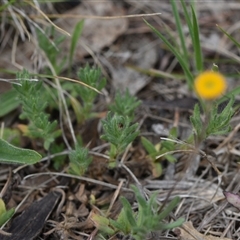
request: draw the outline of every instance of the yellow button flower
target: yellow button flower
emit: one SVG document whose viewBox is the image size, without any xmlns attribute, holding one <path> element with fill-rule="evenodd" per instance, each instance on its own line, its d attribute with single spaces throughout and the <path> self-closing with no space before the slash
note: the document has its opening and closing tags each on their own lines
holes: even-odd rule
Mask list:
<svg viewBox="0 0 240 240">
<path fill-rule="evenodd" d="M 200 97 L 207 100 L 212 100 L 217 98 L 222 95 L 225 91 L 227 87 L 226 81 L 223 75 L 217 72 L 209 71 L 205 71 L 196 77 L 194 84 L 195 90 L 199 97 Z"/>
</svg>

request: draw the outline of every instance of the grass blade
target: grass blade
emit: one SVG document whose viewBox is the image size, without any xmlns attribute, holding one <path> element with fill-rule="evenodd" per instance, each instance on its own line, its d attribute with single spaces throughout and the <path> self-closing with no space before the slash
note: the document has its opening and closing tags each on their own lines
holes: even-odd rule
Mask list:
<svg viewBox="0 0 240 240">
<path fill-rule="evenodd" d="M 159 221 L 160 221 L 166 218 L 170 213 L 177 205 L 180 201 L 180 197 L 176 196 L 177 197 L 174 197 L 171 201 L 165 208 L 158 216 Z"/>
<path fill-rule="evenodd" d="M 186 65 L 188 66 L 189 64 L 188 53 L 185 42 L 185 37 L 183 33 L 182 24 L 180 20 L 180 19 L 177 7 L 176 2 L 175 0 L 171 0 L 171 3 L 173 12 L 175 19 L 177 30 L 180 37 L 180 39 L 182 50 L 182 55 L 185 60 Z"/>
<path fill-rule="evenodd" d="M 219 26 L 217 25 L 216 25 L 222 33 L 224 33 L 237 47 L 240 48 L 240 43 L 234 38 Z"/>
<path fill-rule="evenodd" d="M 194 36 L 193 37 L 193 43 L 195 55 L 196 70 L 197 68 L 198 72 L 202 72 L 203 70 L 203 60 L 201 47 L 200 43 L 199 34 L 199 29 L 196 15 L 194 10 L 192 6 L 191 5 L 192 14 L 193 28 L 193 32 Z"/>
<path fill-rule="evenodd" d="M 69 70 L 72 64 L 74 54 L 75 48 L 76 50 L 77 43 L 82 32 L 84 24 L 84 20 L 81 20 L 81 21 L 77 23 L 74 29 L 74 31 L 72 35 L 70 50 L 69 57 Z"/>
<path fill-rule="evenodd" d="M 188 25 L 188 28 L 193 42 L 193 36 L 194 36 L 193 32 L 193 28 L 191 20 L 191 17 L 187 9 L 186 2 L 184 0 L 180 0 L 183 8 L 185 18 Z"/>
</svg>

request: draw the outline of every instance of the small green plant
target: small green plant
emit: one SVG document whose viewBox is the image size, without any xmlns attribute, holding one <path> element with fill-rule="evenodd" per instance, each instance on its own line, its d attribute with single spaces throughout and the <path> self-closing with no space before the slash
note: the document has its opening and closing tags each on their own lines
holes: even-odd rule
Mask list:
<svg viewBox="0 0 240 240">
<path fill-rule="evenodd" d="M 70 162 L 70 166 L 69 173 L 80 176 L 84 174 L 87 169 L 89 165 L 92 161 L 92 158 L 88 156 L 88 150 L 85 148 L 81 147 L 77 145 L 75 148 L 75 150 L 71 151 L 69 155 Z"/>
<path fill-rule="evenodd" d="M 206 112 L 205 119 L 206 120 L 202 121 L 200 113 L 200 109 L 199 104 L 195 105 L 193 114 L 190 118 L 193 128 L 194 128 L 195 140 L 199 143 L 211 135 L 220 135 L 228 133 L 231 129 L 230 125 L 230 121 L 235 111 L 234 112 L 233 106 L 234 102 L 234 98 L 232 97 L 224 109 L 220 112 L 218 112 L 219 110 L 219 105 L 220 104 L 216 103 L 211 104 L 211 110 Z"/>
<path fill-rule="evenodd" d="M 160 231 L 170 229 L 181 226 L 185 219 L 181 218 L 177 220 L 170 223 L 167 223 L 166 219 L 174 208 L 176 207 L 180 200 L 180 198 L 176 197 L 166 206 L 162 209 L 159 205 L 157 199 L 157 193 L 152 194 L 147 201 L 141 194 L 138 188 L 134 186 L 132 186 L 136 197 L 138 210 L 137 211 L 133 211 L 131 206 L 127 199 L 123 197 L 120 198 L 122 203 L 123 207 L 116 220 L 110 219 L 103 216 L 95 215 L 93 216 L 93 220 L 100 231 L 110 236 L 111 236 L 119 232 L 125 236 L 129 235 L 136 240 L 146 239 L 149 233 L 155 231 Z M 162 210 L 159 212 L 160 208 Z"/>
<path fill-rule="evenodd" d="M 122 116 L 128 116 L 132 121 L 134 117 L 134 113 L 136 109 L 141 103 L 138 99 L 130 94 L 128 88 L 125 93 L 126 94 L 122 94 L 119 92 L 118 91 L 115 97 L 114 103 L 109 106 L 110 111 Z"/>
<path fill-rule="evenodd" d="M 30 78 L 29 73 L 25 70 L 19 73 L 17 77 L 18 77 L 21 86 L 15 84 L 14 87 L 18 93 L 18 97 L 22 105 L 22 112 L 20 116 L 21 119 L 25 119 L 29 120 L 29 124 L 25 132 L 26 135 L 33 138 L 40 138 L 44 140 L 44 147 L 46 150 L 49 149 L 50 145 L 54 141 L 56 137 L 60 136 L 61 131 L 57 129 L 57 121 L 49 122 L 49 115 L 45 111 L 47 103 L 44 99 L 44 92 L 42 88 L 42 81 L 36 82 L 32 82 L 25 80 Z"/>
<path fill-rule="evenodd" d="M 80 112 L 81 113 L 76 115 L 79 121 L 80 122 L 84 122 L 85 120 L 95 116 L 97 115 L 91 111 L 93 111 L 93 105 L 96 98 L 98 94 L 98 92 L 94 91 L 91 89 L 87 87 L 80 85 L 79 85 L 72 89 L 74 91 L 73 96 L 78 96 L 81 98 L 82 102 Z M 101 70 L 98 68 L 91 67 L 87 64 L 84 68 L 80 68 L 78 75 L 79 79 L 84 83 L 100 91 L 104 88 L 106 84 L 106 80 L 105 78 L 101 78 Z"/>
<path fill-rule="evenodd" d="M 102 121 L 104 133 L 101 138 L 105 140 L 111 144 L 110 146 L 109 155 L 110 156 L 109 167 L 115 167 L 118 161 L 118 157 L 123 153 L 126 148 L 139 134 L 138 127 L 138 123 L 132 124 L 134 117 L 134 113 L 137 107 L 140 105 L 141 101 L 137 100 L 137 98 L 133 96 L 132 97 L 127 89 L 124 95 L 119 93 L 118 91 L 115 97 L 114 103 L 109 106 L 110 111 L 107 115 L 106 119 Z"/>
<path fill-rule="evenodd" d="M 172 163 L 176 162 L 176 158 L 171 154 L 167 153 L 176 150 L 176 146 L 177 147 L 175 142 L 163 140 L 162 142 L 155 145 L 150 142 L 147 138 L 143 137 L 141 137 L 141 142 L 144 147 L 148 153 L 149 154 L 148 156 L 151 162 L 152 166 L 152 173 L 154 177 L 157 177 L 161 176 L 162 172 L 162 166 L 161 161 L 165 159 Z M 172 138 L 177 138 L 177 129 L 178 128 L 174 127 L 170 130 L 169 137 Z"/>
<path fill-rule="evenodd" d="M 103 139 L 110 143 L 110 149 L 109 154 L 110 158 L 109 167 L 114 167 L 116 166 L 119 155 L 122 154 L 128 145 L 133 142 L 134 139 L 139 135 L 139 131 L 137 130 L 138 126 L 138 123 L 132 124 L 131 125 L 131 121 L 129 117 L 121 116 L 117 114 L 113 114 L 109 111 L 105 120 L 102 120 L 102 122 L 104 133 L 101 137 Z"/>
</svg>

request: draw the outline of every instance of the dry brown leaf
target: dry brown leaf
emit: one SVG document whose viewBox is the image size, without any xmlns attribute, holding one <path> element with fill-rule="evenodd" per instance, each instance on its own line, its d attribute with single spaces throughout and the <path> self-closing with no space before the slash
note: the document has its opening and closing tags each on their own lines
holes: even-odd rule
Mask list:
<svg viewBox="0 0 240 240">
<path fill-rule="evenodd" d="M 200 233 L 193 227 L 192 222 L 189 221 L 189 222 L 184 223 L 181 228 L 177 228 L 176 227 L 175 232 L 178 236 L 178 239 L 181 240 L 232 240 L 228 238 L 221 238 L 209 235 L 205 235 Z"/>
</svg>

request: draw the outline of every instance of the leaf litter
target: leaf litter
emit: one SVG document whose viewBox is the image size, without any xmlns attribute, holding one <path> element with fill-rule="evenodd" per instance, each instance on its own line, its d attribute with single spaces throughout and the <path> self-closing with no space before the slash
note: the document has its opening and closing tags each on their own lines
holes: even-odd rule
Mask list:
<svg viewBox="0 0 240 240">
<path fill-rule="evenodd" d="M 117 217 L 122 206 L 117 196 L 125 196 L 134 207 L 134 196 L 129 187 L 130 183 L 140 183 L 148 194 L 158 189 L 158 201 L 163 202 L 176 196 L 181 196 L 181 203 L 174 213 L 175 216 L 185 217 L 186 221 L 183 226 L 172 231 L 165 231 L 164 236 L 157 233 L 154 239 L 212 240 L 219 239 L 240 239 L 239 218 L 239 177 L 238 165 L 239 131 L 235 128 L 227 137 L 212 137 L 203 143 L 202 149 L 208 155 L 212 157 L 214 166 L 222 173 L 218 176 L 204 157 L 200 157 L 200 164 L 196 175 L 190 179 L 183 172 L 187 163 L 188 154 L 184 152 L 175 154 L 178 160 L 174 165 L 163 160 L 163 173 L 160 179 L 154 179 L 151 174 L 152 168 L 147 155 L 138 141 L 125 153 L 123 161 L 126 167 L 111 170 L 106 167 L 107 158 L 105 154 L 106 146 L 98 139 L 99 133 L 99 119 L 94 123 L 87 123 L 91 132 L 75 127 L 82 132 L 85 145 L 91 143 L 91 151 L 94 157 L 93 162 L 85 176 L 80 178 L 53 173 L 49 160 L 29 167 L 13 168 L 14 174 L 4 196 L 8 203 L 8 208 L 17 207 L 19 215 L 30 212 L 28 216 L 34 212 L 31 207 L 37 204 L 41 207 L 48 206 L 41 202 L 56 189 L 59 197 L 55 210 L 50 209 L 45 216 L 38 218 L 45 222 L 43 229 L 37 230 L 34 235 L 44 239 L 94 239 L 98 233 L 91 219 L 94 214 L 100 213 L 105 206 L 110 206 L 109 214 L 113 219 Z M 122 18 L 114 20 L 107 20 L 85 19 L 85 27 L 74 60 L 74 65 L 84 64 L 90 56 L 99 62 L 109 77 L 109 98 L 117 88 L 130 87 L 131 92 L 139 97 L 144 103 L 135 117 L 142 120 L 141 132 L 157 145 L 160 141 L 160 137 L 166 135 L 152 131 L 152 125 L 160 123 L 166 129 L 170 129 L 176 122 L 179 129 L 179 139 L 183 139 L 187 131 L 191 131 L 189 124 L 189 116 L 193 109 L 190 103 L 183 111 L 177 109 L 177 103 L 183 99 L 189 97 L 187 91 L 178 91 L 184 84 L 178 80 L 152 77 L 129 70 L 131 65 L 143 68 L 155 68 L 161 66 L 161 70 L 171 73 L 172 69 L 179 71 L 179 67 L 171 55 L 165 59 L 166 63 L 161 65 L 160 56 L 167 56 L 168 51 L 147 29 L 141 18 Z M 211 58 L 218 54 L 239 60 L 229 44 L 223 51 L 220 47 L 220 34 L 213 34 L 218 30 L 213 28 L 212 22 L 223 23 L 227 26 L 234 24 L 234 16 L 238 16 L 240 7 L 239 3 L 235 2 L 236 11 L 232 9 L 232 4 L 223 6 L 222 1 L 216 9 L 211 3 L 197 3 L 204 44 L 204 54 Z M 73 7 L 67 14 L 73 14 L 109 16 L 158 11 L 164 13 L 162 17 L 172 29 L 174 34 L 175 28 L 171 16 L 169 1 L 153 2 L 141 2 L 123 1 L 126 5 L 120 3 L 116 5 L 109 1 L 99 2 L 90 1 Z M 8 66 L 12 71 L 22 66 L 33 72 L 38 71 L 44 66 L 44 56 L 35 52 L 36 48 L 32 42 L 18 43 L 13 62 L 11 48 L 2 49 L 0 67 Z M 71 32 L 78 20 L 72 19 L 60 19 L 55 22 L 60 27 Z M 3 164 L 1 171 L 1 182 L 3 185 L 8 176 L 9 168 Z M 22 139 L 22 147 L 32 144 L 38 149 L 36 142 L 31 143 L 28 139 Z M 207 37 L 212 35 L 219 44 L 213 48 L 209 47 L 213 38 Z M 137 31 L 140 39 L 135 45 L 131 42 Z M 150 20 L 161 27 L 161 17 Z M 102 108 L 102 113 L 107 109 L 101 106 L 107 104 L 102 101 L 95 105 Z M 233 72 L 233 67 L 223 63 L 222 67 Z M 240 116 L 235 115 L 232 122 L 234 128 Z M 149 108 L 149 101 L 160 107 L 158 108 Z M 69 52 L 69 41 L 63 47 L 64 51 Z M 14 226 L 14 219 L 9 224 L 7 230 Z M 237 85 L 236 81 L 231 80 L 232 84 L 231 89 Z M 113 239 L 124 239 L 120 234 Z M 131 174 L 125 169 L 130 169 Z M 146 51 L 141 51 L 145 47 Z"/>
</svg>

